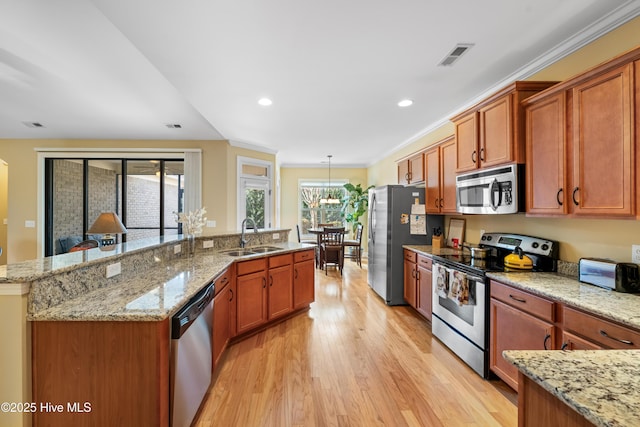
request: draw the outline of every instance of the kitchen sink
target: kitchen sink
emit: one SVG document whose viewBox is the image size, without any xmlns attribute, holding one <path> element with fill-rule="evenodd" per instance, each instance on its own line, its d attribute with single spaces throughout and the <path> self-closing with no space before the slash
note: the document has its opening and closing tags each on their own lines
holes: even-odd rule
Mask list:
<svg viewBox="0 0 640 427">
<path fill-rule="evenodd" d="M 283 248 L 272 246 L 263 246 L 261 247 L 253 247 L 248 250 L 255 252 L 256 253 L 263 253 L 275 251 L 280 250 Z"/>
<path fill-rule="evenodd" d="M 230 256 L 240 256 L 256 254 L 258 252 L 252 251 L 254 250 L 240 249 L 235 249 L 233 250 L 225 251 L 221 252 L 223 253 Z"/>
</svg>

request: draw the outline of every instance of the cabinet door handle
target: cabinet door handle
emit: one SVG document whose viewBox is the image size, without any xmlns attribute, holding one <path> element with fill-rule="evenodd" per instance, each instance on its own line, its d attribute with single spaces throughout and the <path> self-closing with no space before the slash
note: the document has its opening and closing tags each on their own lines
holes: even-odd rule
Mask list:
<svg viewBox="0 0 640 427">
<path fill-rule="evenodd" d="M 485 161 L 484 154 L 484 147 L 480 149 L 480 161 Z"/>
<path fill-rule="evenodd" d="M 416 270 L 412 268 L 411 275 L 412 273 L 412 278 L 416 278 Z"/>
<path fill-rule="evenodd" d="M 566 350 L 570 343 L 567 341 L 566 341 L 562 343 L 561 350 Z"/>
<path fill-rule="evenodd" d="M 557 199 L 557 203 L 561 206 L 563 206 L 563 202 L 560 198 L 560 194 L 563 193 L 563 188 L 560 188 L 557 193 L 556 197 Z"/>
<path fill-rule="evenodd" d="M 543 345 L 545 350 L 548 350 L 547 346 L 547 342 L 548 340 L 551 336 L 551 334 L 547 333 L 544 339 Z"/>
<path fill-rule="evenodd" d="M 266 288 L 266 278 L 264 277 L 262 278 L 263 284 L 263 289 Z"/>
<path fill-rule="evenodd" d="M 472 162 L 475 163 L 476 163 L 476 151 L 475 149 L 472 153 L 471 158 L 472 158 Z"/>
<path fill-rule="evenodd" d="M 435 199 L 434 200 L 435 208 L 438 208 L 439 207 L 438 202 L 439 199 L 437 198 Z"/>
<path fill-rule="evenodd" d="M 269 285 L 270 287 L 273 286 L 273 277 L 271 274 L 269 277 Z"/>
<path fill-rule="evenodd" d="M 416 270 L 416 278 L 419 282 L 420 278 L 420 271 L 418 270 Z"/>
<path fill-rule="evenodd" d="M 522 303 L 526 303 L 526 300 L 521 298 L 516 297 L 510 294 L 509 293 L 509 298 L 510 298 L 518 302 Z"/>
<path fill-rule="evenodd" d="M 624 344 L 627 345 L 634 345 L 634 343 L 632 341 L 616 338 L 607 334 L 606 331 L 602 330 L 599 330 L 600 334 L 605 337 Z"/>
<path fill-rule="evenodd" d="M 234 298 L 233 289 L 229 289 L 230 295 L 229 303 L 230 302 L 234 299 L 232 298 Z"/>
<path fill-rule="evenodd" d="M 438 199 L 440 200 L 440 204 L 439 207 L 442 208 L 443 206 L 443 200 L 442 198 Z"/>
<path fill-rule="evenodd" d="M 576 199 L 576 194 L 579 190 L 579 187 L 575 187 L 572 194 L 573 203 L 577 206 L 579 206 L 579 204 L 577 200 Z"/>
<path fill-rule="evenodd" d="M 296 267 L 294 270 L 294 278 L 297 279 L 298 277 L 298 271 Z"/>
</svg>

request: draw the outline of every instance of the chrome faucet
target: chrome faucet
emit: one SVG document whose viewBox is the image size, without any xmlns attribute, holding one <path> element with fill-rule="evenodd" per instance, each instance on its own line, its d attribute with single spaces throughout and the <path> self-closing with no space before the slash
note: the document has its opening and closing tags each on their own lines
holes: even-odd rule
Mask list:
<svg viewBox="0 0 640 427">
<path fill-rule="evenodd" d="M 257 234 L 258 232 L 257 227 L 255 222 L 252 218 L 248 217 L 242 221 L 241 228 L 242 230 L 241 235 L 240 248 L 244 248 L 247 242 L 247 240 L 245 240 L 245 230 L 246 222 L 249 221 L 253 224 L 254 229 L 254 233 Z"/>
</svg>

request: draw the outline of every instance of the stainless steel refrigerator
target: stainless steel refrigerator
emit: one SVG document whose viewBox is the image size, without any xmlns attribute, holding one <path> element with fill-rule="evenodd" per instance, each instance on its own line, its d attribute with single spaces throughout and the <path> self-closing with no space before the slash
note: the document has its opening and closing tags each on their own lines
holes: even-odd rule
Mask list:
<svg viewBox="0 0 640 427">
<path fill-rule="evenodd" d="M 411 234 L 410 223 L 403 219 L 403 215 L 411 215 L 411 207 L 417 198 L 420 204 L 424 204 L 424 188 L 396 185 L 377 187 L 369 191 L 369 205 L 368 222 L 369 226 L 368 241 L 368 284 L 389 305 L 396 305 L 405 304 L 403 296 L 404 279 L 403 272 L 403 245 L 430 245 L 434 227 L 443 230 L 443 215 L 426 215 L 426 235 Z"/>
</svg>

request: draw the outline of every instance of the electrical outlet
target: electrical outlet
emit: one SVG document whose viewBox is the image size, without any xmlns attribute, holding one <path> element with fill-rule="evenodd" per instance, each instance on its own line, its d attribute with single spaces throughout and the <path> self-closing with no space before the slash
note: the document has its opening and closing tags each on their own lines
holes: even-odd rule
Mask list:
<svg viewBox="0 0 640 427">
<path fill-rule="evenodd" d="M 272 237 L 274 240 L 278 240 L 279 238 L 279 233 L 274 233 L 273 232 Z"/>
<path fill-rule="evenodd" d="M 640 245 L 632 245 L 632 262 L 638 264 L 640 264 Z"/>
<path fill-rule="evenodd" d="M 35 228 L 36 224 L 35 221 L 31 220 L 26 220 L 25 223 L 25 228 Z"/>
<path fill-rule="evenodd" d="M 119 275 L 121 272 L 121 264 L 122 263 L 118 262 L 106 266 L 106 278 L 110 278 L 114 276 Z"/>
<path fill-rule="evenodd" d="M 203 243 L 203 248 L 211 248 L 215 245 L 214 244 L 213 240 L 204 240 Z"/>
<path fill-rule="evenodd" d="M 179 254 L 181 252 L 182 248 L 182 247 L 179 243 L 178 245 L 174 245 L 174 254 Z"/>
<path fill-rule="evenodd" d="M 208 220 L 206 224 L 207 228 L 215 228 L 216 226 L 216 221 L 214 220 Z"/>
</svg>

